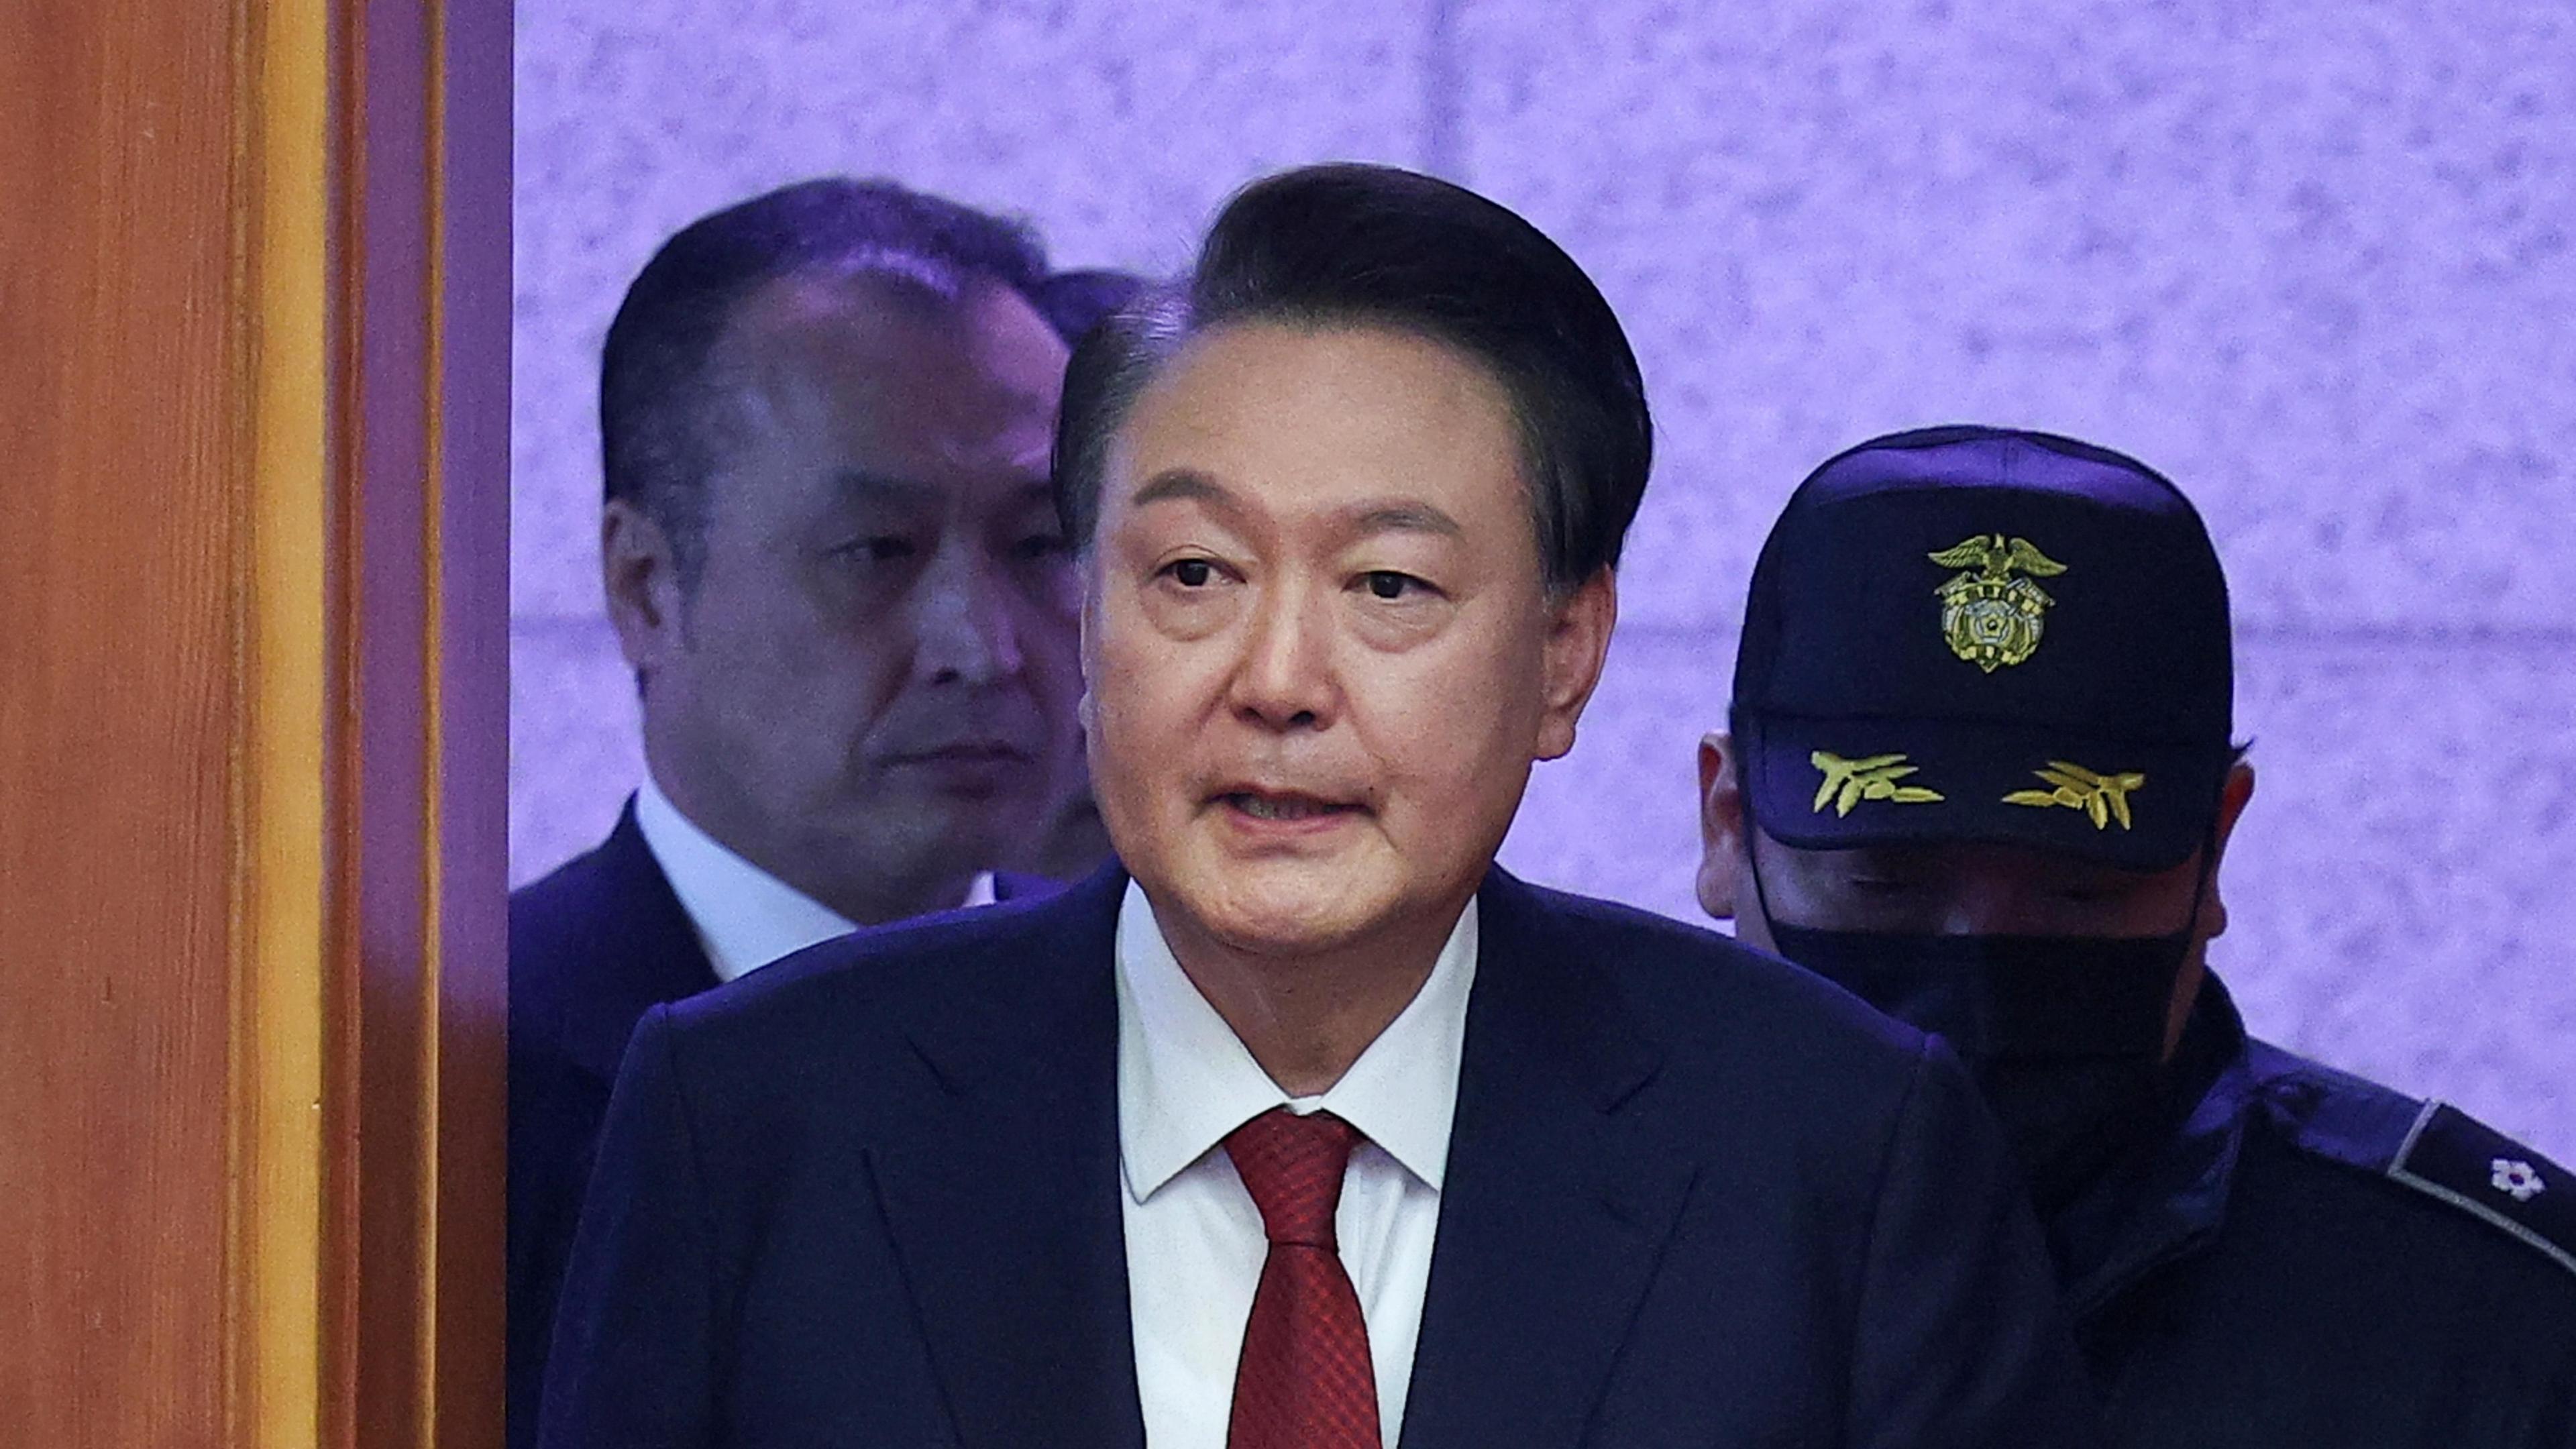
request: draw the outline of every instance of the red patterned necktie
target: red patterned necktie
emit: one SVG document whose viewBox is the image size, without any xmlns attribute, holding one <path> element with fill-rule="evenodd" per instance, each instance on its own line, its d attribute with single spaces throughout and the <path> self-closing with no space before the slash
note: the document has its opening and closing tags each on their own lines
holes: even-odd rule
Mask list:
<svg viewBox="0 0 2576 1449">
<path fill-rule="evenodd" d="M 1381 1441 L 1373 1370 L 1361 1306 L 1338 1252 L 1335 1215 L 1357 1130 L 1328 1112 L 1299 1116 L 1282 1107 L 1256 1117 L 1226 1137 L 1225 1147 L 1262 1217 L 1269 1245 L 1248 1323 L 1232 1399 L 1227 1449 L 1379 1449 Z"/>
</svg>

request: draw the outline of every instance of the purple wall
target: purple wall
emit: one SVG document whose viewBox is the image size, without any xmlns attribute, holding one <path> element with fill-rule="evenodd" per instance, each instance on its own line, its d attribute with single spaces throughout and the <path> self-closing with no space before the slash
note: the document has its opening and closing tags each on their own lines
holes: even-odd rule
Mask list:
<svg viewBox="0 0 2576 1449">
<path fill-rule="evenodd" d="M 1258 171 L 1325 157 L 1380 159 L 1441 171 L 1525 211 L 1592 269 L 1633 331 L 1662 422 L 1662 463 L 1623 572 L 1625 623 L 1577 753 L 1541 771 L 1506 859 L 1529 876 L 1690 916 L 1692 744 L 1721 718 L 1742 581 L 1774 509 L 1806 469 L 1840 446 L 1895 426 L 1968 419 L 2045 426 L 2132 451 L 2176 477 L 2208 515 L 2237 593 L 2241 725 L 2261 780 L 2225 875 L 2234 927 L 2214 951 L 2259 1032 L 2412 1090 L 2445 1096 L 2566 1160 L 2576 1152 L 2576 641 L 2576 255 L 2576 23 L 2562 2 L 2001 0 L 1974 6 L 1747 0 L 1722 6 L 1605 0 L 1233 0 L 1229 3 L 762 0 L 519 0 L 512 877 L 524 881 L 598 837 L 639 770 L 627 685 L 596 601 L 595 349 L 624 283 L 663 235 L 702 211 L 808 173 L 879 173 L 1036 218 L 1063 262 L 1171 269 L 1222 195 Z"/>
</svg>

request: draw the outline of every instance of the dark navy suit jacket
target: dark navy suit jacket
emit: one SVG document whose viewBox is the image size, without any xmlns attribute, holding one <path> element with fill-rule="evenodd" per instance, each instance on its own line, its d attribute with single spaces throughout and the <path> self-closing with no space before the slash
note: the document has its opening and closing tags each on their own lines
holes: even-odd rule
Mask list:
<svg viewBox="0 0 2576 1449">
<path fill-rule="evenodd" d="M 1404 1449 L 1699 1445 L 1992 1447 L 2091 1442 L 2090 1397 L 2021 1188 L 1966 1076 L 1944 1049 L 1798 970 L 1691 926 L 1523 885 L 1498 871 L 1487 879 L 1448 1168 L 1402 1439 Z M 545 1395 L 543 1442 L 552 1449 L 855 1445 L 1135 1449 L 1143 1443 L 1127 1296 L 1116 1114 L 1113 928 L 1124 880 L 1110 870 L 1050 901 L 938 918 L 828 943 L 717 992 L 647 1012 L 622 1069 L 564 1294 Z"/>
<path fill-rule="evenodd" d="M 507 1341 L 508 1444 L 525 1449 L 535 1441 L 538 1395 L 556 1301 L 603 1117 L 626 1042 L 646 1009 L 713 989 L 719 982 L 687 915 L 639 831 L 631 799 L 604 843 L 511 895 L 509 914 Z M 1005 899 L 1048 893 L 1054 882 L 1006 874 L 995 877 L 996 896 Z"/>
</svg>

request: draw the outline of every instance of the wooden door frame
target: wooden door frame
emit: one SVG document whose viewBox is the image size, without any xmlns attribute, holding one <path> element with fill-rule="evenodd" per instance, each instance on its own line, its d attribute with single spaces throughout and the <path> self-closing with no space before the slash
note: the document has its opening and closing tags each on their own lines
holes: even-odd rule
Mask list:
<svg viewBox="0 0 2576 1449">
<path fill-rule="evenodd" d="M 12 0 L 0 5 L 0 609 L 0 1071 L 0 1442 L 106 1449 L 145 1444 L 280 1449 L 492 1449 L 502 1441 L 511 0 Z"/>
<path fill-rule="evenodd" d="M 235 0 L 250 65 L 256 186 L 241 222 L 258 315 L 255 504 L 246 635 L 252 664 L 236 977 L 230 1442 L 241 1445 L 499 1446 L 502 1380 L 512 24 L 510 0 Z"/>
</svg>

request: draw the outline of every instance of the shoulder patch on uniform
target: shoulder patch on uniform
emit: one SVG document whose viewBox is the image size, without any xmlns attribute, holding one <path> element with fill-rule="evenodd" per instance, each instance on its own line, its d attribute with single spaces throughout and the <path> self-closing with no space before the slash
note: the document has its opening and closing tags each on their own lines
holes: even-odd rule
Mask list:
<svg viewBox="0 0 2576 1449">
<path fill-rule="evenodd" d="M 2256 1040 L 2248 1040 L 2247 1061 L 2262 1104 L 2273 1126 L 2303 1151 L 2374 1174 L 2385 1172 L 2411 1139 L 2426 1105 L 2420 1100 Z"/>
<path fill-rule="evenodd" d="M 2572 1272 L 2576 1272 L 2576 1175 L 2450 1106 L 2427 1101 L 2385 1173 L 2389 1178 L 2490 1222 Z"/>
</svg>

